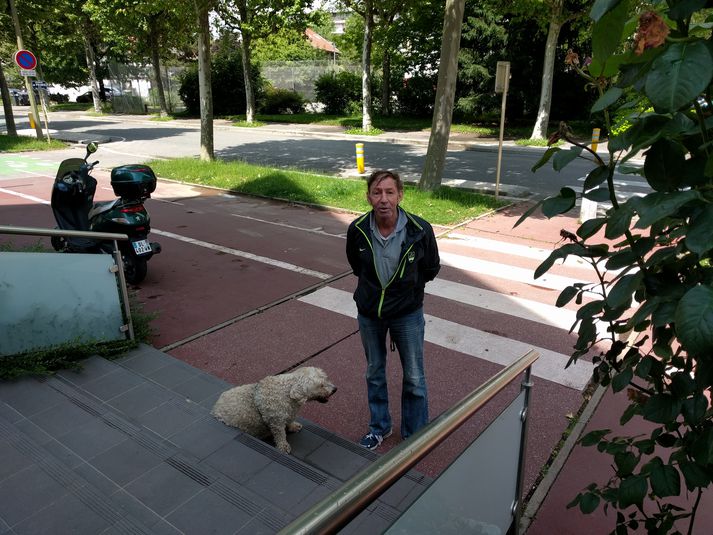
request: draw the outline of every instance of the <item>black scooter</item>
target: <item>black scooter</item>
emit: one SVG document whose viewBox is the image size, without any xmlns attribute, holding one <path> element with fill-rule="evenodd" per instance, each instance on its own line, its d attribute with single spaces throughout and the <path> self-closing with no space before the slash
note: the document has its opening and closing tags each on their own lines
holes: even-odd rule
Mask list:
<svg viewBox="0 0 713 535">
<path fill-rule="evenodd" d="M 150 230 L 150 218 L 143 203 L 156 188 L 156 177 L 151 168 L 145 165 L 126 165 L 111 169 L 111 187 L 119 199 L 103 202 L 93 203 L 97 182 L 89 173 L 100 162 L 87 163 L 88 156 L 97 151 L 99 145 L 93 142 L 87 145 L 85 158 L 68 158 L 60 164 L 52 189 L 51 206 L 59 229 L 116 233 L 127 235 L 130 240 L 118 242 L 122 257 L 127 282 L 138 285 L 147 275 L 147 261 L 162 250 L 160 244 L 147 241 Z M 108 241 L 74 237 L 51 237 L 53 249 L 59 251 L 81 253 L 113 253 L 113 244 Z"/>
</svg>

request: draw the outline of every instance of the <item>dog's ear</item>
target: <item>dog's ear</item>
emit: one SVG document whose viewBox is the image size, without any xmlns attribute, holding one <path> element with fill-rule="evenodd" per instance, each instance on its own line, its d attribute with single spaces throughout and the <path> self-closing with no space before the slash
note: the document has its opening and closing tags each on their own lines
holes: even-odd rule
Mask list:
<svg viewBox="0 0 713 535">
<path fill-rule="evenodd" d="M 303 381 L 297 381 L 290 387 L 290 398 L 296 401 L 301 404 L 304 404 L 308 400 L 304 386 Z"/>
</svg>

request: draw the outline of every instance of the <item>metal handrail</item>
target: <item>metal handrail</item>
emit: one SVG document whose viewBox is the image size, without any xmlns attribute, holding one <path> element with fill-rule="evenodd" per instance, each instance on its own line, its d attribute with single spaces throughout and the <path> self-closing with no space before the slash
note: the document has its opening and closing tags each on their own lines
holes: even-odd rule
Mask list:
<svg viewBox="0 0 713 535">
<path fill-rule="evenodd" d="M 130 310 L 129 299 L 125 277 L 122 258 L 117 241 L 126 241 L 129 239 L 128 235 L 116 233 L 54 229 L 8 226 L 0 225 L 0 234 L 21 235 L 54 236 L 59 236 L 80 237 L 103 240 L 111 240 L 113 243 L 114 251 L 113 255 L 118 269 L 118 274 L 124 310 L 128 322 L 127 327 L 130 340 L 134 340 L 134 334 L 133 323 Z"/>
<path fill-rule="evenodd" d="M 541 356 L 536 351 L 530 350 L 520 358 L 499 372 L 429 424 L 404 442 L 381 457 L 370 466 L 345 483 L 342 487 L 316 504 L 279 532 L 284 535 L 303 534 L 324 534 L 336 532 L 354 518 L 424 457 L 455 431 L 487 402 L 535 362 Z"/>
</svg>

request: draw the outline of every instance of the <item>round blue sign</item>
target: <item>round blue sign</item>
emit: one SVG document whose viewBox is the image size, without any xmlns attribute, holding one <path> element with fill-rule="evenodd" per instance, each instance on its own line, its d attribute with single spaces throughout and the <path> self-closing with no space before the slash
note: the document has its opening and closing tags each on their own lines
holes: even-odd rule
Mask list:
<svg viewBox="0 0 713 535">
<path fill-rule="evenodd" d="M 31 51 L 25 50 L 19 50 L 15 55 L 15 61 L 18 66 L 23 69 L 30 70 L 34 69 L 37 65 L 37 61 L 34 55 Z"/>
</svg>

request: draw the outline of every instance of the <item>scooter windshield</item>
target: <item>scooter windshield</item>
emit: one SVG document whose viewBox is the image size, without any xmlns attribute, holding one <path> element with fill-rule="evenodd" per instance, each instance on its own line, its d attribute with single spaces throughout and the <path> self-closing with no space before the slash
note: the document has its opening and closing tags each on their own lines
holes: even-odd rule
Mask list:
<svg viewBox="0 0 713 535">
<path fill-rule="evenodd" d="M 83 158 L 70 158 L 61 162 L 56 175 L 55 181 L 59 180 L 67 174 L 75 171 L 79 171 L 81 167 L 85 162 Z"/>
</svg>

